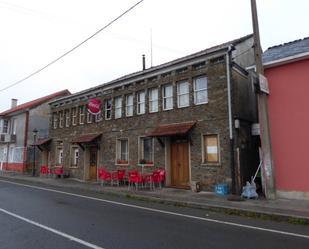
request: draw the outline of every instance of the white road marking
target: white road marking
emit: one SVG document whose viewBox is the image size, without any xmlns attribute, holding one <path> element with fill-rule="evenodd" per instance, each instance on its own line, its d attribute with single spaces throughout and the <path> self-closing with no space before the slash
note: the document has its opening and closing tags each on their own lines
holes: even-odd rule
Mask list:
<svg viewBox="0 0 309 249">
<path fill-rule="evenodd" d="M 0 208 L 0 212 L 2 212 L 6 214 L 21 220 L 43 229 L 61 236 L 66 238 L 72 241 L 74 241 L 90 248 L 97 249 L 105 249 L 101 247 L 88 242 L 75 237 L 68 234 L 52 228 L 46 226 L 39 223 L 26 218 L 11 212 L 4 209 Z"/>
<path fill-rule="evenodd" d="M 206 218 L 195 216 L 172 212 L 158 209 L 150 208 L 145 207 L 136 205 L 123 203 L 115 201 L 107 200 L 94 197 L 86 196 L 57 190 L 46 188 L 29 185 L 25 184 L 17 183 L 9 181 L 4 180 L 0 180 L 0 182 L 4 182 L 12 184 L 26 187 L 36 189 L 52 192 L 58 193 L 71 196 L 88 199 L 103 202 L 121 206 L 129 207 L 159 213 L 165 214 L 182 217 L 198 220 L 227 225 L 256 230 L 267 232 L 290 236 L 302 238 L 309 239 L 309 235 L 300 234 L 282 231 L 278 230 L 246 225 L 241 224 L 237 223 L 218 220 L 214 219 Z"/>
</svg>

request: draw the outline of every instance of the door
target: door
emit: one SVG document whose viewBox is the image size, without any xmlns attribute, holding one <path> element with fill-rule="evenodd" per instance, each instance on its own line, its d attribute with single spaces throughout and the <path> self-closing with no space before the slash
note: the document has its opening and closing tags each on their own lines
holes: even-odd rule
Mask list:
<svg viewBox="0 0 309 249">
<path fill-rule="evenodd" d="M 90 180 L 97 180 L 97 148 L 95 147 L 90 147 L 89 150 L 90 153 L 89 158 L 89 176 Z"/>
<path fill-rule="evenodd" d="M 184 139 L 173 139 L 175 140 L 171 142 L 171 182 L 172 186 L 180 188 L 188 188 L 189 186 L 189 154 L 188 156 L 189 150 L 188 141 Z"/>
</svg>

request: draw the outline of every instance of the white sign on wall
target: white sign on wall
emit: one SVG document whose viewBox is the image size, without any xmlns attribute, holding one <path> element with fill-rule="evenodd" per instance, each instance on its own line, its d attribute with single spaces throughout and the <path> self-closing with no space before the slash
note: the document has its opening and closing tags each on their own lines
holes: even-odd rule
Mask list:
<svg viewBox="0 0 309 249">
<path fill-rule="evenodd" d="M 263 92 L 267 94 L 269 94 L 268 80 L 267 79 L 264 75 L 260 74 L 259 75 L 259 81 L 260 91 Z"/>
</svg>

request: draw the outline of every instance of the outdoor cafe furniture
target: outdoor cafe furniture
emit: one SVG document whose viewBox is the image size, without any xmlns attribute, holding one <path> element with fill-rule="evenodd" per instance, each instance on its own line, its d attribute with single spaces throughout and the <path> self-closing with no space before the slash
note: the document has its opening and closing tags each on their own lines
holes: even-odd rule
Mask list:
<svg viewBox="0 0 309 249">
<path fill-rule="evenodd" d="M 137 190 L 139 188 L 139 186 L 143 187 L 143 179 L 141 174 L 136 170 L 132 170 L 128 172 L 128 188 L 129 190 L 131 186 L 134 185 Z"/>
<path fill-rule="evenodd" d="M 105 168 L 99 168 L 98 171 L 98 177 L 101 182 L 101 187 L 102 185 L 103 187 L 105 182 L 110 182 L 111 184 L 112 180 L 112 174 L 104 169 Z"/>
<path fill-rule="evenodd" d="M 64 170 L 62 165 L 57 165 L 55 166 L 54 167 L 53 174 L 57 177 L 64 177 Z"/>
<path fill-rule="evenodd" d="M 125 179 L 125 170 L 123 169 L 119 169 L 116 171 L 111 172 L 111 185 L 115 184 L 113 183 L 115 182 L 119 187 L 120 185 L 120 183 L 124 183 Z"/>
</svg>

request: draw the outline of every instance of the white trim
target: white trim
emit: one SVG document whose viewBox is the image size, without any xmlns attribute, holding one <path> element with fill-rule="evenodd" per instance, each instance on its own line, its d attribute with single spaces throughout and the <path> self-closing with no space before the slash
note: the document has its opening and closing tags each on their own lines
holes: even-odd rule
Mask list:
<svg viewBox="0 0 309 249">
<path fill-rule="evenodd" d="M 309 58 L 309 52 L 305 52 L 305 53 L 298 54 L 296 55 L 290 56 L 276 60 L 271 61 L 264 63 L 263 64 L 265 68 L 268 68 L 277 66 L 281 65 L 298 61 L 303 60 Z"/>
</svg>

